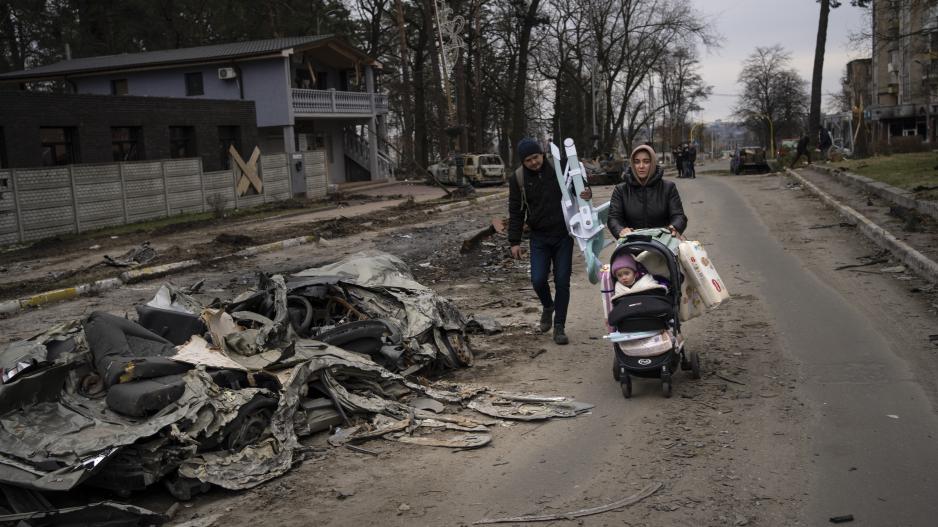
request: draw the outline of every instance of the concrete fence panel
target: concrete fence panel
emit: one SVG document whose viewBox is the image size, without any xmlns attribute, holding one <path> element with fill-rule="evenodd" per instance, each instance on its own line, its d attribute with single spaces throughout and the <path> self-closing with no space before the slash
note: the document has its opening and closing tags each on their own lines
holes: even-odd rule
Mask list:
<svg viewBox="0 0 938 527">
<path fill-rule="evenodd" d="M 291 198 L 291 174 L 286 153 L 261 156 L 258 172 L 264 186 L 263 192 L 236 196 L 237 181 L 234 170 L 203 172 L 200 158 L 103 164 L 0 170 L 0 245 L 31 241 L 62 234 L 69 234 L 174 215 L 235 208 L 246 208 Z M 307 197 L 320 200 L 327 195 L 328 187 L 324 151 L 303 152 Z"/>
<path fill-rule="evenodd" d="M 14 192 L 12 170 L 0 170 L 0 245 L 6 245 L 15 243 L 20 240 L 19 231 L 19 223 L 17 218 L 18 210 L 15 202 L 16 196 Z"/>
<path fill-rule="evenodd" d="M 110 164 L 106 165 L 72 165 L 72 174 L 74 178 L 78 209 L 78 222 L 80 231 L 85 231 L 124 224 L 124 208 L 120 165 Z"/>
<path fill-rule="evenodd" d="M 261 156 L 261 171 L 264 189 L 265 202 L 282 201 L 290 198 L 290 175 L 286 154 L 272 154 L 274 155 Z"/>
<path fill-rule="evenodd" d="M 313 199 L 322 199 L 326 197 L 328 192 L 328 177 L 327 177 L 325 152 L 321 150 L 303 152 L 305 177 L 306 181 L 306 193 L 308 198 Z"/>
<path fill-rule="evenodd" d="M 236 208 L 234 180 L 234 174 L 232 170 L 222 170 L 224 171 L 204 172 L 203 177 L 205 200 L 205 210 L 210 211 L 217 211 Z"/>
</svg>

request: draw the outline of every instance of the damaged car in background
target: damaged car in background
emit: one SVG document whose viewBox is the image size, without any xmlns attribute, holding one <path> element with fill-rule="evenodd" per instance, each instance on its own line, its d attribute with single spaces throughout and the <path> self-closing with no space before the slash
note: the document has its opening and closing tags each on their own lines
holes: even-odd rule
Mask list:
<svg viewBox="0 0 938 527">
<path fill-rule="evenodd" d="M 257 287 L 226 301 L 199 302 L 194 293 L 164 284 L 150 302 L 135 306 L 136 320 L 101 312 L 55 326 L 31 338 L 9 345 L 0 355 L 0 524 L 38 514 L 72 518 L 79 523 L 100 514 L 122 514 L 155 525 L 166 519 L 157 514 L 115 502 L 87 504 L 84 508 L 54 507 L 42 491 L 67 491 L 83 486 L 109 489 L 122 497 L 160 482 L 176 499 L 185 500 L 216 485 L 228 489 L 247 489 L 283 474 L 299 462 L 323 450 L 302 445 L 300 439 L 319 433 L 332 433 L 327 444 L 341 446 L 377 438 L 424 445 L 464 449 L 484 446 L 492 441 L 488 427 L 504 419 L 530 420 L 577 416 L 592 406 L 564 398 L 499 392 L 482 386 L 458 386 L 417 377 L 471 365 L 474 357 L 465 333 L 467 319 L 453 304 L 415 281 L 403 261 L 384 253 L 362 253 L 331 265 L 307 270 L 287 277 L 259 275 Z M 30 499 L 10 498 L 25 493 Z"/>
</svg>

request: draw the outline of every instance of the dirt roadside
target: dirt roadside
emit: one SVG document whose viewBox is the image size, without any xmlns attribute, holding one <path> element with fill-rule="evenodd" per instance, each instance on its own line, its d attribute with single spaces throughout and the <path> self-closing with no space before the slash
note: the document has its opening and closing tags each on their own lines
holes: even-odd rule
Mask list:
<svg viewBox="0 0 938 527">
<path fill-rule="evenodd" d="M 177 521 L 219 515 L 215 525 L 358 525 L 378 519 L 389 525 L 467 525 L 482 518 L 537 513 L 559 513 L 614 502 L 658 480 L 665 488 L 634 507 L 579 520 L 581 525 L 818 525 L 817 518 L 805 520 L 801 505 L 812 453 L 804 451 L 802 423 L 816 412 L 809 401 L 799 400 L 796 387 L 803 373 L 785 352 L 758 286 L 759 271 L 716 260 L 733 296 L 732 302 L 685 326 L 689 342 L 703 354 L 703 379 L 696 383 L 679 374 L 673 399 L 663 399 L 655 382 L 637 384 L 635 399 L 624 401 L 611 377 L 608 344 L 598 339 L 602 324 L 597 293 L 577 266 L 570 321 L 571 346 L 559 347 L 532 330 L 539 311 L 527 280 L 527 265 L 507 259 L 504 241 L 496 238 L 465 258 L 457 253 L 460 240 L 504 212 L 505 203 L 490 203 L 416 224 L 364 232 L 325 243 L 223 264 L 173 277 L 180 285 L 206 278 L 206 295 L 224 296 L 250 284 L 256 269 L 281 272 L 325 263 L 362 249 L 377 248 L 399 255 L 411 264 L 418 280 L 453 299 L 464 312 L 491 315 L 507 328 L 503 334 L 471 339 L 478 356 L 474 367 L 449 374 L 448 379 L 527 391 L 574 395 L 597 406 L 591 415 L 567 421 L 511 425 L 496 430 L 492 446 L 476 451 L 457 452 L 374 441 L 362 446 L 378 453 L 377 457 L 340 449 L 329 451 L 323 459 L 307 461 L 283 477 L 244 493 L 212 492 L 182 506 Z M 935 325 L 938 299 L 915 282 L 893 274 L 835 271 L 835 267 L 856 262 L 877 250 L 847 227 L 812 228 L 837 223 L 837 217 L 804 191 L 789 188 L 777 176 L 727 176 L 775 237 L 836 291 L 848 297 L 896 343 L 896 351 L 915 365 L 921 384 L 930 386 L 933 399 L 936 348 L 925 337 Z M 0 331 L 10 341 L 52 324 L 99 308 L 121 314 L 152 295 L 159 283 L 146 283 L 0 320 Z M 706 217 L 719 213 L 686 182 L 680 183 L 692 223 L 691 236 L 706 241 L 714 236 Z M 136 502 L 162 512 L 172 503 L 168 495 L 159 488 L 135 497 Z M 612 187 L 598 187 L 597 197 L 607 196 Z"/>
<path fill-rule="evenodd" d="M 442 190 L 425 185 L 402 183 L 363 191 L 359 194 L 338 196 L 328 202 L 310 203 L 308 211 L 304 211 L 301 202 L 292 203 L 294 208 L 283 208 L 289 204 L 269 204 L 267 213 L 239 218 L 221 218 L 149 228 L 143 223 L 138 230 L 131 229 L 119 236 L 110 236 L 105 232 L 72 237 L 43 240 L 29 246 L 0 253 L 0 300 L 7 300 L 27 295 L 115 276 L 127 269 L 105 265 L 105 255 L 116 257 L 146 242 L 155 250 L 157 256 L 146 264 L 151 266 L 192 259 L 203 260 L 232 253 L 244 248 L 301 236 L 313 236 L 332 239 L 383 227 L 411 223 L 425 211 L 447 201 Z M 471 197 L 487 195 L 499 189 L 486 189 Z"/>
</svg>

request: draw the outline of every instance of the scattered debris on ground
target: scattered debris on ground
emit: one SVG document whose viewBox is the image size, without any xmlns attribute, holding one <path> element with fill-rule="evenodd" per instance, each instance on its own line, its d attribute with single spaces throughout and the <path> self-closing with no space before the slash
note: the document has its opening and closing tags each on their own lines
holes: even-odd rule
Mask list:
<svg viewBox="0 0 938 527">
<path fill-rule="evenodd" d="M 329 434 L 329 445 L 363 450 L 354 443 L 377 438 L 398 442 L 463 450 L 483 447 L 493 441 L 488 428 L 505 420 L 535 420 L 576 417 L 593 407 L 562 397 L 500 392 L 481 386 L 432 382 L 425 377 L 474 363 L 464 315 L 450 302 L 416 281 L 402 260 L 385 253 L 359 253 L 342 261 L 287 276 L 260 274 L 255 287 L 227 301 L 216 300 L 206 305 L 189 294 L 200 285 L 184 290 L 165 284 L 149 303 L 136 305 L 137 321 L 98 311 L 80 320 L 61 323 L 30 339 L 13 343 L 0 354 L 0 482 L 7 497 L 0 505 L 15 514 L 53 514 L 55 509 L 39 491 L 68 491 L 84 486 L 107 489 L 123 496 L 161 482 L 176 499 L 186 500 L 214 486 L 237 490 L 253 487 L 285 473 L 302 460 L 324 459 L 325 451 L 300 442 L 317 434 Z M 90 508 L 54 514 L 95 514 L 115 508 L 157 525 L 166 518 L 119 504 L 91 504 Z M 36 496 L 26 501 L 8 498 L 23 487 Z M 475 321 L 486 332 L 495 328 L 489 321 Z"/>
</svg>

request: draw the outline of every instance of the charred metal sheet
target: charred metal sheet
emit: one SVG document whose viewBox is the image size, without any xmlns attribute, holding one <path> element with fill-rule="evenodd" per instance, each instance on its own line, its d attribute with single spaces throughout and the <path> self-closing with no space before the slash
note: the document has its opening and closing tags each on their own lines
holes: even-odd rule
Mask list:
<svg viewBox="0 0 938 527">
<path fill-rule="evenodd" d="M 424 446 L 430 446 L 460 449 L 471 449 L 483 447 L 491 443 L 491 436 L 487 433 L 462 433 L 437 432 L 427 435 L 417 435 L 395 434 L 386 436 L 384 438 L 399 442 Z"/>
<path fill-rule="evenodd" d="M 575 417 L 592 409 L 594 405 L 578 402 L 564 398 L 533 397 L 528 400 L 517 400 L 496 395 L 487 394 L 480 396 L 468 403 L 468 407 L 483 414 L 502 419 L 528 421 Z"/>
</svg>

